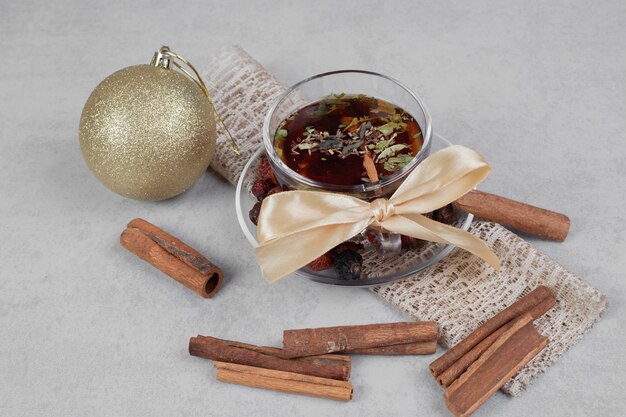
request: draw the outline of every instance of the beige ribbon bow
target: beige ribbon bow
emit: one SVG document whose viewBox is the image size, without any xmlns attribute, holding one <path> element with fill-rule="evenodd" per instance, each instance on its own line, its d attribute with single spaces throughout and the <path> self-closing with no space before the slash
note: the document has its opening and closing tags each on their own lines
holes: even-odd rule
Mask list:
<svg viewBox="0 0 626 417">
<path fill-rule="evenodd" d="M 256 250 L 257 261 L 268 281 L 273 282 L 297 270 L 341 243 L 353 237 L 371 225 L 382 227 L 388 231 L 428 241 L 452 244 L 482 258 L 498 271 L 500 267 L 498 258 L 481 239 L 463 230 L 434 221 L 422 215 L 451 203 L 471 190 L 487 176 L 490 167 L 479 153 L 466 147 L 456 145 L 432 154 L 418 165 L 389 199 L 379 198 L 370 202 L 342 194 L 312 191 L 291 191 L 274 194 L 264 199 L 258 222 L 258 236 L 260 244 Z"/>
</svg>

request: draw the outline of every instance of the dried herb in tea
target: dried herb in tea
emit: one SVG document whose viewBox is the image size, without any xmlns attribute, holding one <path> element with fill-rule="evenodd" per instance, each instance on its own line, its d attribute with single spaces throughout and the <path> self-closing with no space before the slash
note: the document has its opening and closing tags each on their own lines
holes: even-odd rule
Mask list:
<svg viewBox="0 0 626 417">
<path fill-rule="evenodd" d="M 421 128 L 413 117 L 403 109 L 381 99 L 363 95 L 333 94 L 300 109 L 282 122 L 276 132 L 274 140 L 274 146 L 278 155 L 291 169 L 308 178 L 320 182 L 341 185 L 356 185 L 371 182 L 364 168 L 364 157 L 367 152 L 374 162 L 379 178 L 383 178 L 402 169 L 418 154 L 423 144 Z"/>
</svg>

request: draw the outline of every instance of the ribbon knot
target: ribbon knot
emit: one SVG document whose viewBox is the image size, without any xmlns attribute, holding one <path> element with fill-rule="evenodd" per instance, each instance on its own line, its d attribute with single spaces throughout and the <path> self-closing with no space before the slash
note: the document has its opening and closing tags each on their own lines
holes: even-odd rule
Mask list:
<svg viewBox="0 0 626 417">
<path fill-rule="evenodd" d="M 435 221 L 422 215 L 451 203 L 471 190 L 487 176 L 490 168 L 481 155 L 471 149 L 458 145 L 436 152 L 421 162 L 406 178 L 390 198 L 378 198 L 370 203 L 345 194 L 310 191 L 290 191 L 274 194 L 263 199 L 257 231 L 260 244 L 256 250 L 257 260 L 266 278 L 271 282 L 299 269 L 341 243 L 353 237 L 374 223 L 390 232 L 439 243 L 451 244 L 468 251 L 485 260 L 499 272 L 499 260 L 481 239 L 470 233 Z"/>
<path fill-rule="evenodd" d="M 395 207 L 392 202 L 385 198 L 378 198 L 370 203 L 370 208 L 374 217 L 375 221 L 382 222 L 386 219 L 394 215 L 395 211 Z"/>
</svg>

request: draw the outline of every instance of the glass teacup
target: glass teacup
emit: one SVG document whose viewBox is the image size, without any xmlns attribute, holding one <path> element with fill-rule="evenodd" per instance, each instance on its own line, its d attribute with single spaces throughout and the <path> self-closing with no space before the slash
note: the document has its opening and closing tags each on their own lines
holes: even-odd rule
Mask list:
<svg viewBox="0 0 626 417">
<path fill-rule="evenodd" d="M 342 70 L 320 74 L 306 79 L 295 84 L 285 92 L 267 114 L 263 128 L 264 145 L 271 166 L 279 183 L 289 189 L 322 191 L 344 193 L 369 201 L 382 197 L 389 197 L 420 162 L 429 155 L 431 143 L 432 129 L 430 116 L 422 100 L 414 93 L 398 81 L 384 75 L 368 71 L 354 70 Z M 404 167 L 389 175 L 382 177 L 379 181 L 352 185 L 342 185 L 312 180 L 291 169 L 278 155 L 275 148 L 276 133 L 283 121 L 302 108 L 332 94 L 339 93 L 353 95 L 363 95 L 384 100 L 402 109 L 412 116 L 421 128 L 422 144 L 418 153 Z M 401 236 L 371 226 L 363 234 L 365 244 L 369 242 L 377 252 L 384 256 L 390 256 L 399 253 L 401 249 Z"/>
</svg>

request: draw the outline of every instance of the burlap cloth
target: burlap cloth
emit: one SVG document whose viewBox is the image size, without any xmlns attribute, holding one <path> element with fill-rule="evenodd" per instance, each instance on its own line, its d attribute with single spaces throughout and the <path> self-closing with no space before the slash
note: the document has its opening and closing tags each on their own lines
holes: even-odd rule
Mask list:
<svg viewBox="0 0 626 417">
<path fill-rule="evenodd" d="M 551 340 L 548 346 L 503 387 L 503 391 L 518 396 L 537 374 L 544 371 L 597 321 L 606 306 L 606 296 L 519 237 L 498 224 L 476 221 L 469 230 L 486 241 L 499 257 L 502 264 L 502 272 L 497 274 L 486 268 L 484 263 L 465 251 L 457 250 L 433 267 L 404 280 L 371 289 L 384 300 L 418 320 L 435 320 L 440 327 L 440 343 L 447 347 L 455 345 L 483 322 L 522 296 L 541 284 L 551 287 L 557 297 L 557 306 L 535 322 L 537 329 Z M 286 90 L 287 86 L 268 72 L 239 47 L 228 47 L 217 55 L 202 74 L 212 95 L 216 107 L 240 146 L 243 155 L 235 157 L 223 131 L 218 130 L 218 148 L 212 168 L 235 185 L 244 165 L 262 142 L 262 126 L 265 115 L 278 96 Z"/>
</svg>

